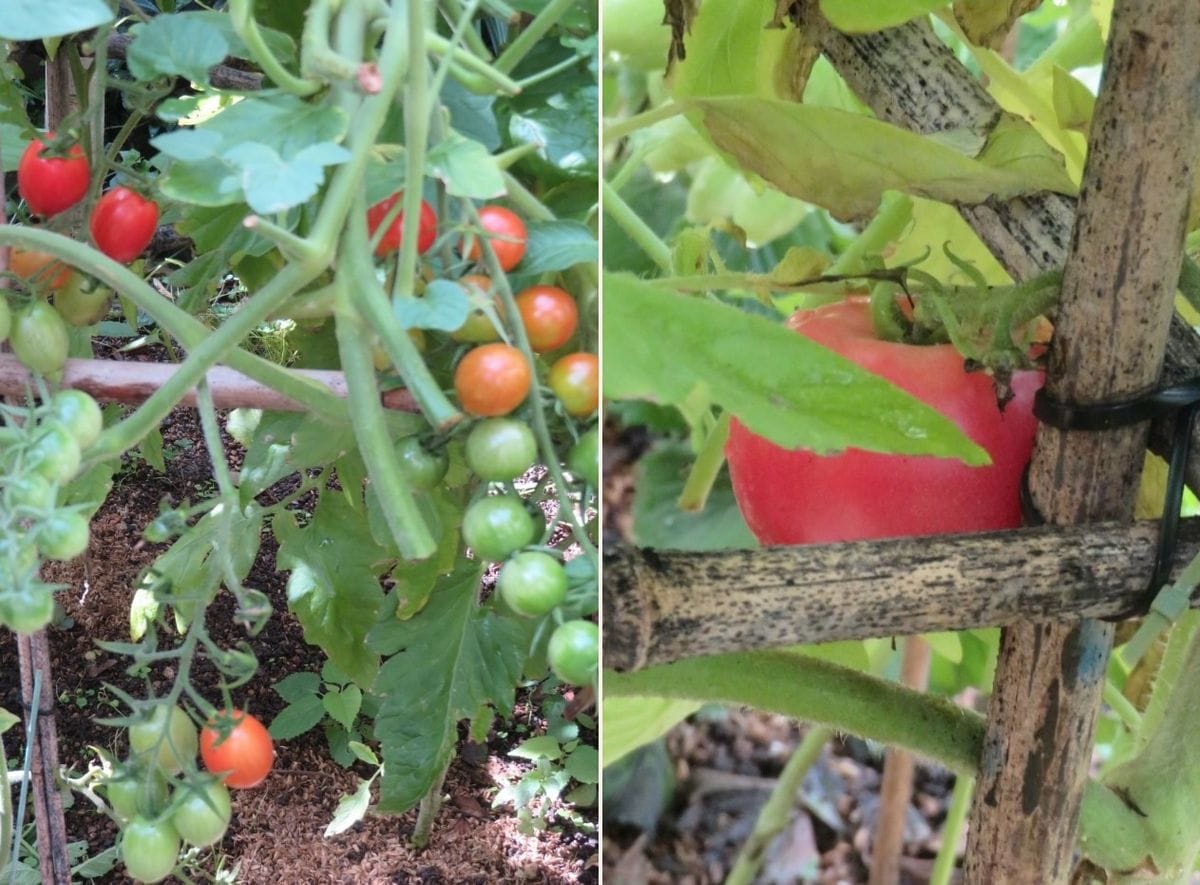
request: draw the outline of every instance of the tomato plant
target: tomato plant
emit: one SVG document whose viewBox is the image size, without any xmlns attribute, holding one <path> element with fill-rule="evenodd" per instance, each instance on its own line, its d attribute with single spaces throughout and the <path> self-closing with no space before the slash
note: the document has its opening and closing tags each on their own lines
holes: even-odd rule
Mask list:
<svg viewBox="0 0 1200 885">
<path fill-rule="evenodd" d="M 200 734 L 200 753 L 206 769 L 221 776 L 224 784 L 229 787 L 244 789 L 257 786 L 266 778 L 274 764 L 274 745 L 266 729 L 256 717 L 235 709 L 226 714 L 223 723 L 208 723 Z"/>
<path fill-rule="evenodd" d="M 66 361 L 69 344 L 66 327 L 61 317 L 49 304 L 40 300 L 34 300 L 18 311 L 13 321 L 10 337 L 10 341 L 13 352 L 28 368 L 48 376 L 56 375 L 63 367 Z"/>
<path fill-rule="evenodd" d="M 165 820 L 153 820 L 137 815 L 121 830 L 120 855 L 130 877 L 140 882 L 153 883 L 161 881 L 168 877 L 175 868 L 181 845 L 180 837 L 170 822 Z"/>
<path fill-rule="evenodd" d="M 90 278 L 75 274 L 57 288 L 54 295 L 54 307 L 68 324 L 79 327 L 89 326 L 98 322 L 107 316 L 112 297 L 112 291 Z"/>
<path fill-rule="evenodd" d="M 512 494 L 481 498 L 468 507 L 463 518 L 462 532 L 464 541 L 474 552 L 477 557 L 488 560 L 502 560 L 533 541 L 536 533 L 534 521 L 520 499 Z"/>
<path fill-rule="evenodd" d="M 528 360 L 516 347 L 501 343 L 489 343 L 472 349 L 461 360 L 455 370 L 454 385 L 463 409 L 472 414 L 483 417 L 506 415 L 516 409 L 526 398 L 532 381 L 532 374 Z"/>
<path fill-rule="evenodd" d="M 89 231 L 98 249 L 116 261 L 127 263 L 138 257 L 149 244 L 156 231 L 159 213 L 157 204 L 131 189 L 123 186 L 117 186 L 103 193 L 89 217 Z"/>
<path fill-rule="evenodd" d="M 33 213 L 45 217 L 56 215 L 72 207 L 85 196 L 90 182 L 90 168 L 81 146 L 73 143 L 67 150 L 65 156 L 56 156 L 47 152 L 47 143 L 55 141 L 54 133 L 47 133 L 46 139 L 33 139 L 22 153 L 17 170 L 18 191 Z"/>
<path fill-rule="evenodd" d="M 487 239 L 495 253 L 500 266 L 505 271 L 510 271 L 519 264 L 525 253 L 528 236 L 526 225 L 518 215 L 505 207 L 494 205 L 486 205 L 479 209 L 479 218 L 483 231 L 491 235 Z M 463 254 L 471 260 L 479 260 L 483 254 L 477 236 L 470 235 L 463 242 Z"/>
<path fill-rule="evenodd" d="M 950 459 L 880 454 L 851 449 L 840 454 L 819 456 L 804 450 L 786 450 L 749 432 L 740 422 L 733 421 L 727 451 L 735 495 L 751 529 L 764 544 L 787 544 L 988 530 L 1021 525 L 1019 482 L 1030 457 L 1036 430 L 1031 401 L 1042 380 L 1040 373 L 1018 373 L 1013 380 L 1014 397 L 1001 412 L 992 381 L 985 374 L 965 372 L 961 355 L 949 344 L 919 346 L 878 340 L 865 299 L 852 299 L 811 311 L 796 312 L 789 321 L 790 328 L 883 377 L 942 412 L 991 455 L 992 465 L 974 468 Z"/>
<path fill-rule="evenodd" d="M 504 564 L 498 577 L 497 587 L 504 601 L 517 613 L 530 617 L 539 617 L 548 613 L 563 602 L 567 593 L 568 581 L 566 573 L 559 561 L 548 554 L 537 551 L 525 551 L 517 554 Z"/>
<path fill-rule="evenodd" d="M 532 348 L 538 352 L 553 351 L 567 343 L 575 332 L 578 322 L 578 311 L 574 298 L 564 290 L 556 286 L 538 285 L 524 290 L 516 296 L 516 303 Z"/>
<path fill-rule="evenodd" d="M 533 433 L 526 423 L 510 418 L 491 418 L 479 422 L 473 426 L 466 439 L 465 454 L 468 466 L 481 479 L 492 481 L 509 481 L 522 475 L 533 465 L 537 455 L 537 443 Z"/>
<path fill-rule="evenodd" d="M 595 412 L 599 404 L 600 379 L 599 374 L 599 361 L 595 354 L 579 352 L 563 356 L 550 367 L 548 378 L 549 386 L 569 414 L 577 416 L 588 416 Z"/>
<path fill-rule="evenodd" d="M 55 260 L 50 254 L 36 250 L 14 249 L 10 250 L 8 269 L 17 276 L 25 280 L 35 287 L 41 287 L 52 290 L 58 290 L 70 281 L 73 276 L 71 269 L 63 263 Z"/>
<path fill-rule="evenodd" d="M 48 589 L 28 586 L 18 587 L 0 595 L 0 621 L 16 632 L 29 634 L 44 628 L 52 619 L 54 612 L 54 597 Z M 0 566 L 0 576 L 5 576 Z"/>
<path fill-rule="evenodd" d="M 437 216 L 433 209 L 426 201 L 422 200 L 420 205 L 419 226 L 417 241 L 418 251 L 423 254 L 431 248 L 437 237 Z M 375 248 L 375 255 L 382 257 L 399 250 L 403 236 L 403 212 L 399 212 L 385 230 Z M 369 234 L 374 237 L 387 216 L 395 206 L 403 200 L 403 193 L 399 192 L 371 206 L 367 211 L 367 221 Z"/>
<path fill-rule="evenodd" d="M 417 437 L 406 437 L 398 442 L 395 447 L 395 453 L 401 470 L 416 489 L 427 490 L 434 488 L 445 477 L 449 464 L 448 456 L 444 449 L 440 451 L 432 451 L 426 448 Z"/>
<path fill-rule="evenodd" d="M 104 786 L 104 794 L 118 820 L 124 824 L 139 815 L 151 819 L 156 818 L 165 807 L 168 796 L 168 787 L 166 779 L 161 770 L 156 767 L 142 771 L 130 770 L 107 781 Z"/>
</svg>

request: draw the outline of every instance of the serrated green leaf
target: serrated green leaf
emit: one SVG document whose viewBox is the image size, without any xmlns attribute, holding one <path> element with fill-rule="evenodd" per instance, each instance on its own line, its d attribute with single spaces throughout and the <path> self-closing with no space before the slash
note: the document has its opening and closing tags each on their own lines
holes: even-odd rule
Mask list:
<svg viewBox="0 0 1200 885">
<path fill-rule="evenodd" d="M 361 686 L 370 686 L 378 666 L 378 657 L 365 648 L 363 641 L 374 622 L 383 596 L 378 579 L 386 564 L 387 552 L 372 540 L 363 514 L 352 509 L 339 493 L 322 494 L 309 525 L 300 527 L 292 513 L 276 515 L 272 526 L 279 541 L 278 569 L 290 572 L 287 587 L 289 608 L 302 623 L 305 640 L 321 647 L 334 662 Z"/>
<path fill-rule="evenodd" d="M 364 818 L 370 803 L 370 781 L 360 781 L 357 790 L 352 794 L 343 796 L 338 802 L 333 819 L 324 831 L 324 836 L 328 838 L 339 834 L 349 829 Z"/>
<path fill-rule="evenodd" d="M 163 449 L 163 442 L 161 434 L 158 429 L 154 428 L 142 438 L 138 448 L 139 454 L 145 462 L 160 474 L 165 473 L 166 468 Z"/>
<path fill-rule="evenodd" d="M 422 297 L 412 298 L 397 298 L 393 304 L 393 312 L 401 326 L 407 329 L 418 328 L 445 331 L 454 331 L 464 323 L 471 309 L 470 301 L 465 289 L 455 281 L 437 279 L 428 284 Z"/>
<path fill-rule="evenodd" d="M 555 760 L 562 758 L 563 750 L 558 740 L 550 736 L 543 735 L 526 740 L 510 751 L 508 755 L 513 757 L 534 760 L 542 759 Z"/>
<path fill-rule="evenodd" d="M 380 809 L 395 813 L 413 807 L 428 791 L 453 752 L 459 720 L 472 717 L 485 702 L 506 715 L 512 708 L 515 682 L 520 678 L 532 627 L 476 605 L 481 568 L 477 563 L 464 561 L 452 575 L 441 582 L 420 614 L 405 622 L 384 617 L 366 639 L 370 650 L 389 656 L 381 668 L 372 693 L 383 698 L 375 723 L 375 736 L 381 741 L 385 766 L 380 792 Z"/>
<path fill-rule="evenodd" d="M 950 0 L 872 0 L 868 3 L 861 0 L 820 0 L 820 8 L 826 19 L 838 30 L 849 33 L 867 33 L 898 26 L 947 5 Z"/>
<path fill-rule="evenodd" d="M 785 33 L 782 29 L 769 30 L 767 26 L 774 16 L 775 4 L 767 0 L 706 0 L 692 20 L 685 40 L 686 57 L 677 64 L 672 76 L 672 90 L 675 98 L 738 95 L 774 95 L 773 72 L 784 45 Z"/>
<path fill-rule="evenodd" d="M 341 689 L 334 689 L 327 691 L 323 698 L 324 708 L 331 718 L 340 724 L 348 731 L 352 729 L 361 707 L 363 695 L 361 690 L 356 684 L 350 684 Z"/>
<path fill-rule="evenodd" d="M 114 19 L 113 11 L 105 0 L 7 0 L 0 21 L 0 39 L 15 41 L 33 41 L 85 31 L 106 24 Z"/>
<path fill-rule="evenodd" d="M 699 392 L 734 415 L 756 433 L 788 448 L 805 447 L 821 454 L 852 446 L 873 451 L 953 457 L 973 465 L 989 463 L 987 454 L 967 438 L 952 421 L 880 378 L 778 324 L 718 303 L 682 296 L 626 275 L 605 274 L 603 299 L 605 394 L 612 398 L 643 398 L 662 404 L 681 405 Z"/>
<path fill-rule="evenodd" d="M 534 222 L 527 225 L 528 237 L 525 256 L 522 261 L 520 269 L 523 274 L 540 274 L 568 269 L 576 264 L 597 262 L 598 243 L 591 230 L 579 222 L 557 220 L 545 222 Z"/>
<path fill-rule="evenodd" d="M 430 175 L 442 181 L 450 195 L 483 200 L 492 199 L 505 194 L 506 187 L 502 173 L 496 159 L 481 142 L 467 138 L 451 130 L 446 137 L 429 151 L 427 159 Z"/>
<path fill-rule="evenodd" d="M 380 766 L 380 761 L 372 749 L 366 745 L 358 741 L 350 741 L 348 747 L 355 757 L 368 764 L 376 766 Z"/>
<path fill-rule="evenodd" d="M 229 53 L 230 45 L 221 30 L 204 17 L 194 15 L 183 14 L 158 16 L 147 22 L 137 23 L 129 30 L 134 39 L 127 51 L 126 61 L 131 73 L 139 80 L 147 81 L 162 76 L 182 76 L 196 83 L 206 83 L 209 69 L 223 61 Z"/>
<path fill-rule="evenodd" d="M 1048 146 L 1035 150 L 1032 141 L 1015 126 L 999 131 L 992 154 L 974 159 L 938 141 L 876 119 L 835 109 L 747 96 L 686 100 L 685 105 L 695 113 L 695 122 L 705 130 L 716 146 L 744 171 L 758 175 L 785 194 L 823 206 L 839 218 L 865 217 L 875 211 L 884 191 L 893 190 L 954 203 L 976 204 L 992 197 L 1004 199 L 1040 190 L 1074 193 L 1075 188 L 1060 165 L 1053 164 Z"/>
<path fill-rule="evenodd" d="M 268 732 L 274 740 L 289 740 L 307 732 L 320 723 L 325 716 L 325 710 L 320 697 L 315 694 L 308 694 L 299 697 L 287 706 L 273 719 L 268 727 Z"/>
<path fill-rule="evenodd" d="M 250 208 L 262 214 L 275 214 L 304 203 L 314 195 L 325 178 L 325 166 L 343 163 L 351 156 L 348 151 L 336 144 L 320 143 L 308 146 L 289 159 L 285 159 L 271 147 L 258 143 L 247 143 L 231 147 L 220 156 L 222 160 L 238 170 L 242 191 Z"/>
<path fill-rule="evenodd" d="M 282 699 L 289 703 L 296 703 L 308 698 L 319 694 L 322 680 L 318 674 L 310 672 L 297 672 L 284 677 L 272 687 Z"/>
</svg>

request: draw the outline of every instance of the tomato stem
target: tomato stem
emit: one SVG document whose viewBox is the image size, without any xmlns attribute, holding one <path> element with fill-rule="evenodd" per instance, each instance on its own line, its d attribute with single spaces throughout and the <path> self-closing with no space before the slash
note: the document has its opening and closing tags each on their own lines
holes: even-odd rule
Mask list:
<svg viewBox="0 0 1200 885">
<path fill-rule="evenodd" d="M 605 213 L 609 215 L 647 256 L 651 258 L 665 274 L 670 274 L 674 271 L 671 249 L 641 218 L 624 200 L 606 180 L 602 185 L 602 204 Z"/>
<path fill-rule="evenodd" d="M 285 91 L 301 97 L 313 95 L 323 87 L 319 81 L 303 79 L 291 74 L 275 56 L 265 41 L 253 16 L 252 7 L 252 0 L 230 0 L 229 7 L 234 29 L 249 51 L 252 58 L 270 80 Z M 314 6 L 321 5 L 322 0 L 317 0 Z"/>
<path fill-rule="evenodd" d="M 956 865 L 958 848 L 961 832 L 969 812 L 976 779 L 964 774 L 957 774 L 948 811 L 942 828 L 941 843 L 931 872 L 929 885 L 950 885 Z"/>
<path fill-rule="evenodd" d="M 707 499 L 725 461 L 725 445 L 729 437 L 731 413 L 725 412 L 718 417 L 705 439 L 689 472 L 678 500 L 678 507 L 685 512 L 698 512 L 704 509 Z"/>
<path fill-rule="evenodd" d="M 495 70 L 509 75 L 528 55 L 551 28 L 559 22 L 567 12 L 577 5 L 577 0 L 550 0 L 537 14 L 533 20 L 522 31 L 503 51 L 494 63 Z"/>
</svg>

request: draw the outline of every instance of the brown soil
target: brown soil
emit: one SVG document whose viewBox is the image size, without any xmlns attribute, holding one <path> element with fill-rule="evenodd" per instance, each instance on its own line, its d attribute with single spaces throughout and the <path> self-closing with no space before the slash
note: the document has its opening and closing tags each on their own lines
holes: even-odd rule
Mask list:
<svg viewBox="0 0 1200 885">
<path fill-rule="evenodd" d="M 234 820 L 223 841 L 202 857 L 196 880 L 209 880 L 218 867 L 237 869 L 238 883 L 593 883 L 599 878 L 594 809 L 579 810 L 590 819 L 586 832 L 561 819 L 550 831 L 528 836 L 519 832 L 512 808 L 490 808 L 501 778 L 514 781 L 529 765 L 506 755 L 516 741 L 495 729 L 486 746 L 463 745 L 447 776 L 444 793 L 451 797 L 439 814 L 428 849 L 416 853 L 406 845 L 417 814 L 370 818 L 335 838 L 322 836 L 340 797 L 371 772 L 342 769 L 331 757 L 320 728 L 277 746 L 276 767 L 262 788 L 234 791 Z M 123 754 L 123 730 L 96 725 L 92 719 L 123 714 L 102 684 L 108 682 L 137 697 L 145 697 L 145 683 L 124 673 L 124 660 L 95 647 L 96 640 L 127 641 L 129 604 L 139 575 L 166 547 L 143 542 L 140 531 L 158 514 L 160 500 L 194 502 L 212 494 L 211 469 L 194 411 L 176 411 L 161 428 L 170 461 L 161 475 L 140 460 L 127 458 L 108 500 L 93 522 L 89 554 L 71 563 L 45 568 L 45 578 L 70 587 L 59 594 L 68 619 L 50 632 L 61 762 L 79 775 L 96 757 L 89 743 Z M 285 705 L 271 686 L 290 672 L 319 670 L 324 660 L 320 650 L 303 642 L 301 626 L 287 611 L 284 576 L 274 571 L 275 544 L 268 531 L 248 583 L 270 595 L 275 612 L 263 632 L 249 641 L 261 665 L 255 679 L 235 692 L 234 701 L 268 723 Z M 78 798 L 66 816 L 70 839 L 85 839 L 91 856 L 113 844 L 117 831 L 112 823 Z M 226 594 L 210 607 L 207 620 L 213 638 L 227 648 L 248 637 L 232 620 L 232 599 Z M 19 711 L 15 642 L 0 642 L 0 707 Z M 517 713 L 538 733 L 537 707 L 522 695 Z M 214 672 L 199 667 L 193 683 L 216 698 Z M 156 694 L 167 690 L 175 673 L 166 668 L 151 677 Z M 6 742 L 10 760 L 22 751 L 15 729 Z M 118 868 L 99 882 L 129 882 Z"/>
</svg>

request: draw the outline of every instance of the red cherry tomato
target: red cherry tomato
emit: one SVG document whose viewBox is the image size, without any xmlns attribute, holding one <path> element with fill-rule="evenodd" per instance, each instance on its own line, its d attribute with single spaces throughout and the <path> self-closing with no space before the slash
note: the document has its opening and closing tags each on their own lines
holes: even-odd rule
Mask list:
<svg viewBox="0 0 1200 885">
<path fill-rule="evenodd" d="M 1036 429 L 1031 402 L 1043 379 L 1040 372 L 1019 372 L 1013 378 L 1014 399 L 1000 412 L 991 380 L 982 373 L 965 373 L 963 359 L 951 345 L 917 346 L 879 341 L 874 334 L 866 299 L 857 299 L 797 313 L 788 321 L 791 328 L 900 387 L 954 421 L 975 442 L 990 453 L 992 465 L 972 468 L 956 460 L 872 453 L 851 448 L 834 456 L 820 456 L 804 450 L 785 450 L 754 434 L 734 419 L 726 449 L 735 496 L 751 530 L 765 544 L 796 544 L 992 530 L 1020 526 L 1022 518 L 1019 495 L 1021 476 L 1030 457 Z"/>
<path fill-rule="evenodd" d="M 71 208 L 85 196 L 90 182 L 90 167 L 82 149 L 78 144 L 70 146 L 67 157 L 52 157 L 42 156 L 46 144 L 40 139 L 33 139 L 22 154 L 18 167 L 18 191 L 33 213 L 45 217 L 50 217 Z M 54 133 L 47 133 L 46 141 L 53 141 Z"/>
<path fill-rule="evenodd" d="M 533 350 L 540 353 L 554 350 L 565 344 L 574 333 L 578 322 L 578 310 L 574 298 L 561 288 L 547 285 L 537 285 L 524 290 L 516 298 L 516 303 Z"/>
<path fill-rule="evenodd" d="M 529 363 L 518 349 L 504 343 L 490 343 L 474 348 L 465 355 L 455 370 L 454 383 L 462 407 L 470 414 L 482 417 L 500 416 L 511 412 L 525 400 L 531 386 L 532 374 Z"/>
<path fill-rule="evenodd" d="M 549 369 L 548 380 L 549 385 L 568 413 L 575 416 L 586 416 L 596 411 L 599 403 L 599 387 L 600 383 L 598 358 L 595 354 L 580 352 L 564 355 Z"/>
<path fill-rule="evenodd" d="M 524 256 L 528 235 L 526 227 L 521 218 L 511 211 L 501 206 L 487 205 L 478 210 L 483 230 L 496 236 L 487 237 L 502 269 L 508 271 L 515 267 Z M 472 260 L 480 260 L 482 253 L 478 236 L 470 235 L 463 242 L 464 256 Z"/>
<path fill-rule="evenodd" d="M 420 210 L 417 242 L 418 252 L 423 255 L 435 242 L 437 231 L 437 218 L 433 209 L 426 201 L 422 200 Z M 401 244 L 403 233 L 403 212 L 399 212 L 393 220 L 381 238 L 375 249 L 375 254 L 381 257 L 398 250 Z M 393 206 L 403 200 L 403 193 L 399 192 L 371 206 L 367 211 L 367 221 L 369 232 L 373 236 Z"/>
<path fill-rule="evenodd" d="M 158 207 L 153 201 L 146 199 L 136 192 L 119 185 L 104 193 L 98 201 L 89 220 L 89 228 L 93 240 L 100 250 L 115 261 L 127 263 L 138 257 L 150 242 L 156 230 L 158 219 Z"/>
<path fill-rule="evenodd" d="M 202 729 L 200 736 L 200 754 L 206 768 L 216 774 L 228 774 L 222 781 L 230 788 L 251 788 L 262 782 L 271 770 L 274 759 L 274 750 L 272 740 L 267 730 L 258 719 L 237 709 L 223 715 L 232 717 L 234 724 L 226 739 L 221 740 L 219 732 L 211 722 Z"/>
</svg>

